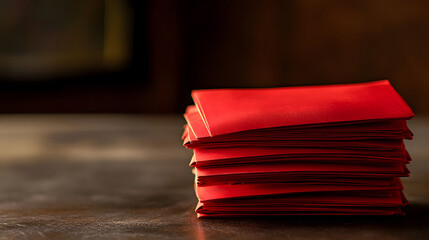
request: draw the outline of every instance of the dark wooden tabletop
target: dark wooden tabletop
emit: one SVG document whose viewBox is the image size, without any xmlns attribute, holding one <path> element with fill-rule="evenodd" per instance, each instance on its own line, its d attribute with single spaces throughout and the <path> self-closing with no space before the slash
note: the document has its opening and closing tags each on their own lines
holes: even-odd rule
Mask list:
<svg viewBox="0 0 429 240">
<path fill-rule="evenodd" d="M 413 159 L 410 165 L 411 177 L 404 180 L 405 192 L 410 202 L 406 217 L 393 216 L 385 217 L 358 216 L 327 217 L 305 216 L 221 219 L 197 219 L 194 210 L 196 199 L 193 190 L 193 176 L 188 165 L 192 152 L 182 147 L 180 138 L 184 122 L 180 116 L 74 115 L 1 115 L 0 120 L 0 239 L 196 239 L 200 240 L 217 239 L 354 239 L 358 240 L 367 239 L 429 239 L 429 119 L 417 118 L 409 123 L 416 136 L 412 142 L 406 142 Z"/>
</svg>

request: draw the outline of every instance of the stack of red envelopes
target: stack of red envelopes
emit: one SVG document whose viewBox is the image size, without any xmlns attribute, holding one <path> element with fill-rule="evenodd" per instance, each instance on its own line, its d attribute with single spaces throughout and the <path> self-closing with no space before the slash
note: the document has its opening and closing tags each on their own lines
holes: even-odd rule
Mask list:
<svg viewBox="0 0 429 240">
<path fill-rule="evenodd" d="M 406 165 L 411 159 L 404 146 L 403 139 L 412 139 L 413 135 L 405 122 L 415 116 L 410 108 L 393 88 L 388 80 L 367 83 L 321 86 L 293 87 L 265 89 L 222 89 L 193 91 L 192 95 L 195 105 L 187 108 L 185 115 L 187 123 L 183 137 L 185 146 L 195 152 L 190 165 L 195 168 L 195 188 L 199 201 L 196 211 L 199 217 L 253 216 L 258 215 L 383 215 L 402 214 L 407 201 L 402 192 L 403 187 L 399 178 L 408 176 L 409 172 Z"/>
</svg>

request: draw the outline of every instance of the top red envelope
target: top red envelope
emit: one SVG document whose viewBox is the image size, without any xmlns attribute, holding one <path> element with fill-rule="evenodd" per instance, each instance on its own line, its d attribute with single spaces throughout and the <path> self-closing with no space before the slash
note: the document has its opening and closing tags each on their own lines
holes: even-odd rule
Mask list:
<svg viewBox="0 0 429 240">
<path fill-rule="evenodd" d="M 397 119 L 409 119 L 414 117 L 412 110 L 394 89 L 387 80 L 367 83 L 319 86 L 292 87 L 264 89 L 232 89 L 198 90 L 192 92 L 192 96 L 210 136 L 214 136 L 243 131 L 258 129 L 295 126 L 315 124 L 333 124 L 347 122 L 364 122 Z"/>
</svg>

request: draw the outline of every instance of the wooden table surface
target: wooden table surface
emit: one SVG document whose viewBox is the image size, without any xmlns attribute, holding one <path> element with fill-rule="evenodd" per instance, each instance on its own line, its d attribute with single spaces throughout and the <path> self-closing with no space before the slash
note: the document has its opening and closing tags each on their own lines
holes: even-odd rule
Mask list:
<svg viewBox="0 0 429 240">
<path fill-rule="evenodd" d="M 406 217 L 391 216 L 387 217 L 356 216 L 328 217 L 305 216 L 225 219 L 197 219 L 194 210 L 196 199 L 193 190 L 193 176 L 188 165 L 192 152 L 182 147 L 180 138 L 184 122 L 180 116 L 110 115 L 0 115 L 0 239 L 232 239 L 357 239 L 392 239 L 429 239 L 429 119 L 417 118 L 409 123 L 416 136 L 412 142 L 406 142 L 413 159 L 410 165 L 411 177 L 404 180 L 405 192 L 410 202 Z"/>
</svg>

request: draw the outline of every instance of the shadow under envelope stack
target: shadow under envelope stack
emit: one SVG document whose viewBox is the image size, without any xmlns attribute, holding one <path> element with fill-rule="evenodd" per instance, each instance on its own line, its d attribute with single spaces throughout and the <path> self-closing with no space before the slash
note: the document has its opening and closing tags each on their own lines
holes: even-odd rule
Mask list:
<svg viewBox="0 0 429 240">
<path fill-rule="evenodd" d="M 184 116 L 187 122 L 183 136 L 185 146 L 194 152 L 190 165 L 195 172 L 195 190 L 199 200 L 196 210 L 198 217 L 226 217 L 272 215 L 403 215 L 407 201 L 402 192 L 403 188 L 399 177 L 410 176 L 406 166 L 411 160 L 402 139 L 412 139 L 413 135 L 405 122 L 415 116 L 413 112 L 387 80 L 366 83 L 262 89 L 226 89 L 194 90 L 192 94 L 195 105 L 189 106 Z"/>
</svg>

